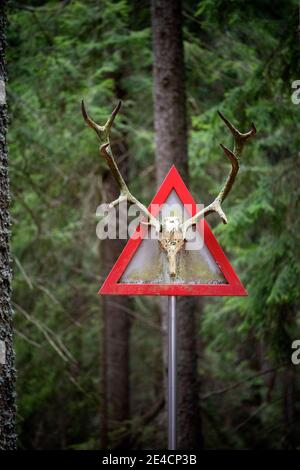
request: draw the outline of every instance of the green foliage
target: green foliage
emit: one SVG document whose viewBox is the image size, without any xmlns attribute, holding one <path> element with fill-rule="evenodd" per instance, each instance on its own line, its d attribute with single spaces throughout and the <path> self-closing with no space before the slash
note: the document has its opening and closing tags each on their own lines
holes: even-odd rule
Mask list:
<svg viewBox="0 0 300 470">
<path fill-rule="evenodd" d="M 152 61 L 149 2 L 119 0 L 115 1 L 74 0 L 70 2 L 31 2 L 32 10 L 11 5 L 8 41 L 9 97 L 11 121 L 9 136 L 13 234 L 14 292 L 18 381 L 20 446 L 24 448 L 98 448 L 99 416 L 101 303 L 95 294 L 102 274 L 98 243 L 95 234 L 95 210 L 101 199 L 101 189 L 105 166 L 98 157 L 95 137 L 87 131 L 80 113 L 80 100 L 84 98 L 90 114 L 101 123 L 112 108 L 121 89 L 124 96 L 124 111 L 116 122 L 115 140 L 120 132 L 127 135 L 130 158 L 130 188 L 141 199 L 148 202 L 155 192 L 152 96 Z M 292 445 L 291 430 L 282 413 L 287 388 L 284 364 L 289 361 L 291 342 L 299 332 L 300 276 L 299 244 L 300 240 L 299 198 L 299 107 L 291 102 L 292 81 L 299 78 L 299 44 L 296 37 L 296 1 L 253 1 L 183 1 L 188 114 L 189 118 L 189 162 L 192 192 L 198 201 L 208 203 L 217 192 L 229 168 L 217 143 L 231 144 L 230 137 L 217 115 L 218 108 L 244 132 L 253 120 L 258 130 L 256 138 L 246 147 L 238 179 L 224 207 L 230 222 L 222 227 L 212 216 L 214 230 L 249 292 L 249 298 L 207 299 L 197 327 L 201 341 L 199 376 L 201 387 L 204 434 L 207 447 L 281 447 Z M 159 447 L 165 437 L 160 418 L 143 429 L 141 417 L 159 396 L 161 371 L 159 319 L 153 312 L 153 299 L 142 303 L 138 299 L 133 306 L 132 351 L 132 426 L 137 428 L 138 446 Z M 295 404 L 292 435 L 300 434 Z M 222 389 L 229 391 L 215 394 L 209 392 Z M 267 368 L 275 370 L 260 375 Z"/>
<path fill-rule="evenodd" d="M 299 109 L 291 102 L 292 82 L 299 74 L 298 47 L 296 39 L 295 2 L 284 3 L 284 12 L 280 17 L 276 7 L 267 13 L 263 2 L 239 6 L 239 2 L 204 2 L 200 3 L 197 17 L 203 20 L 203 40 L 188 38 L 204 67 L 204 71 L 199 71 L 202 89 L 213 87 L 215 93 L 205 95 L 199 90 L 203 112 L 192 120 L 191 141 L 191 171 L 201 179 L 204 161 L 207 174 L 203 180 L 208 192 L 220 184 L 219 165 L 225 172 L 220 152 L 216 153 L 216 142 L 226 142 L 223 127 L 216 119 L 216 107 L 220 108 L 242 130 L 248 130 L 251 121 L 255 122 L 258 132 L 252 143 L 246 148 L 238 181 L 225 207 L 230 223 L 225 226 L 218 225 L 215 231 L 248 289 L 249 298 L 218 299 L 208 305 L 201 327 L 202 335 L 206 338 L 205 351 L 208 362 L 218 354 L 219 366 L 215 365 L 213 369 L 220 382 L 239 382 L 244 374 L 262 367 L 290 362 L 291 342 L 298 334 L 300 297 L 298 285 L 299 273 L 299 179 L 297 169 L 299 165 Z M 265 405 L 254 420 L 245 421 L 245 427 L 237 427 L 238 439 L 235 445 L 250 447 L 261 445 L 275 447 L 285 445 L 286 422 L 269 437 L 258 435 L 254 440 L 253 431 L 259 422 L 261 427 L 275 426 L 284 397 L 284 373 L 276 372 L 277 381 L 272 404 L 266 403 L 266 395 L 273 386 L 271 380 L 266 380 L 259 389 L 259 404 Z M 240 388 L 223 402 L 223 412 L 225 417 L 238 399 L 240 412 L 244 409 L 243 400 L 249 400 L 249 388 L 242 392 Z M 225 438 L 232 437 L 230 431 L 225 428 Z M 218 54 L 220 44 L 222 44 L 222 54 Z M 201 375 L 206 383 L 206 371 Z M 251 407 L 258 406 L 254 398 Z M 235 411 L 235 418 L 239 418 L 239 411 Z M 241 356 L 248 359 L 239 362 Z M 253 344 L 249 350 L 249 341 Z"/>
</svg>

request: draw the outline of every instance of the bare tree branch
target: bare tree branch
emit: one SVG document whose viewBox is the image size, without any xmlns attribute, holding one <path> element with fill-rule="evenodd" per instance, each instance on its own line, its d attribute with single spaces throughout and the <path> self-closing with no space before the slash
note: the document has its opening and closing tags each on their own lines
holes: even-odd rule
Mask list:
<svg viewBox="0 0 300 470">
<path fill-rule="evenodd" d="M 204 400 L 209 398 L 212 396 L 223 394 L 235 389 L 243 385 L 248 382 L 253 380 L 258 377 L 261 376 L 265 375 L 280 369 L 286 366 L 287 362 L 276 367 L 271 368 L 263 371 L 252 376 L 250 376 L 245 379 L 227 387 L 226 387 L 209 392 L 208 393 L 201 396 L 201 400 Z"/>
</svg>

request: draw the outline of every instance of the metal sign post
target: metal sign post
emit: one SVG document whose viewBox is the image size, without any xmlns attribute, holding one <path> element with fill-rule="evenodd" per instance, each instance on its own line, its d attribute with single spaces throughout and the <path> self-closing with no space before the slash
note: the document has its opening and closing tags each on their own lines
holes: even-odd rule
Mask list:
<svg viewBox="0 0 300 470">
<path fill-rule="evenodd" d="M 177 444 L 177 424 L 176 420 L 177 396 L 177 349 L 176 306 L 176 296 L 169 296 L 168 299 L 168 450 L 176 450 Z"/>
</svg>

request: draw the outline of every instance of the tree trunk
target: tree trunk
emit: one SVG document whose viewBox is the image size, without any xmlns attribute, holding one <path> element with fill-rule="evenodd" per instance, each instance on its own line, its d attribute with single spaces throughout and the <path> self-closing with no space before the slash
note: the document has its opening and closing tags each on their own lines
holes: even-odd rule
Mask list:
<svg viewBox="0 0 300 470">
<path fill-rule="evenodd" d="M 297 448 L 297 439 L 296 428 L 295 424 L 297 423 L 296 416 L 296 379 L 295 368 L 293 364 L 286 366 L 283 372 L 283 378 L 282 382 L 283 392 L 283 406 L 284 428 L 283 448 L 291 450 L 291 449 L 296 450 Z"/>
<path fill-rule="evenodd" d="M 152 21 L 154 64 L 154 107 L 157 183 L 160 184 L 173 164 L 175 164 L 184 180 L 188 185 L 188 162 L 186 109 L 182 28 L 181 6 L 180 1 L 152 0 Z M 177 306 L 178 324 L 178 448 L 193 449 L 202 447 L 202 437 L 197 384 L 197 360 L 195 330 L 195 302 L 193 298 L 178 298 Z M 166 363 L 167 299 L 162 299 L 162 320 L 164 343 L 164 359 Z"/>
<path fill-rule="evenodd" d="M 0 4 L 0 170 L 0 270 L 1 274 L 0 307 L 0 450 L 10 450 L 16 448 L 15 420 L 15 383 L 14 354 L 12 340 L 12 318 L 11 295 L 11 271 L 9 253 L 9 230 L 10 226 L 9 215 L 9 190 L 8 167 L 8 157 L 6 140 L 7 114 L 5 87 L 6 76 L 5 67 L 5 32 L 6 20 L 4 8 L 5 2 L 1 1 Z"/>
<path fill-rule="evenodd" d="M 102 391 L 103 395 L 102 406 L 102 448 L 112 447 L 117 448 L 126 448 L 129 441 L 128 422 L 130 415 L 130 386 L 129 357 L 130 319 L 128 312 L 130 301 L 126 296 L 103 296 L 103 332 L 102 336 L 103 352 L 102 375 Z M 104 276 L 108 274 L 123 248 L 126 241 L 118 239 L 114 240 L 107 239 L 101 242 L 102 259 Z M 114 155 L 125 179 L 128 172 L 128 150 L 125 135 L 116 144 L 112 143 Z M 118 197 L 119 191 L 108 169 L 103 178 L 103 189 L 102 200 L 110 203 Z M 124 99 L 123 93 L 117 88 L 116 92 L 117 98 Z"/>
</svg>

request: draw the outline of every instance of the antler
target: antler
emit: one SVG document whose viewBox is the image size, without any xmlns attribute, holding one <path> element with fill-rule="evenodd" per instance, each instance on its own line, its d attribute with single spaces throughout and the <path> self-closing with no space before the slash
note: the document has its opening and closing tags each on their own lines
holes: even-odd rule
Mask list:
<svg viewBox="0 0 300 470">
<path fill-rule="evenodd" d="M 247 143 L 248 139 L 256 134 L 256 129 L 253 123 L 251 125 L 251 130 L 246 133 L 239 132 L 233 125 L 222 113 L 218 111 L 220 117 L 230 131 L 234 139 L 234 146 L 233 151 L 229 150 L 228 148 L 221 144 L 220 145 L 231 164 L 231 169 L 227 178 L 218 195 L 213 202 L 198 212 L 192 217 L 181 224 L 183 235 L 185 237 L 187 229 L 191 226 L 195 224 L 200 217 L 209 215 L 210 213 L 215 212 L 219 215 L 223 223 L 227 224 L 227 217 L 222 209 L 221 205 L 229 193 L 233 185 L 239 169 L 239 159 L 242 153 L 244 145 Z"/>
<path fill-rule="evenodd" d="M 152 215 L 147 208 L 134 197 L 130 192 L 121 174 L 113 155 L 110 143 L 110 129 L 117 114 L 121 106 L 121 100 L 117 105 L 111 114 L 104 126 L 101 126 L 97 124 L 89 117 L 85 108 L 83 99 L 81 106 L 83 117 L 90 128 L 94 129 L 100 141 L 100 154 L 105 157 L 114 178 L 120 189 L 120 195 L 116 200 L 109 204 L 110 209 L 111 208 L 123 201 L 127 200 L 132 203 L 137 205 L 141 211 L 147 218 L 148 224 L 154 226 L 158 233 L 160 230 L 160 221 Z"/>
</svg>

